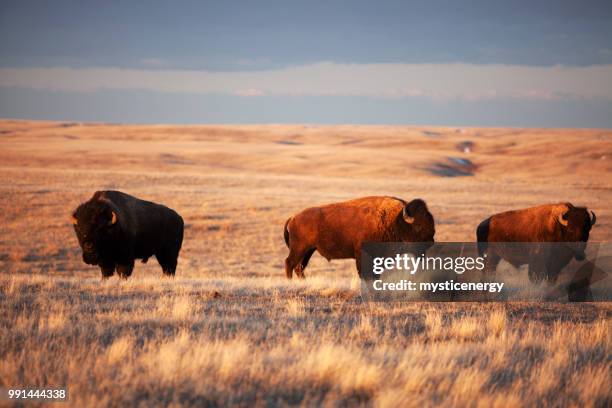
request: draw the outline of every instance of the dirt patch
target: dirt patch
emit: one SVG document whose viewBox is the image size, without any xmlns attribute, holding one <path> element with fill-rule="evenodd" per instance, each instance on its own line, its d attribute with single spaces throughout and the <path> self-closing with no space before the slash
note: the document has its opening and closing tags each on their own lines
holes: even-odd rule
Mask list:
<svg viewBox="0 0 612 408">
<path fill-rule="evenodd" d="M 443 135 L 443 133 L 434 131 L 425 130 L 421 132 L 424 136 L 431 137 L 439 137 Z"/>
<path fill-rule="evenodd" d="M 304 144 L 301 142 L 291 140 L 281 140 L 274 142 L 278 144 L 289 145 L 300 145 Z"/>
<path fill-rule="evenodd" d="M 431 174 L 443 177 L 456 177 L 473 176 L 478 167 L 471 160 L 463 158 L 453 157 L 446 157 L 447 160 L 433 163 L 425 169 Z"/>
<path fill-rule="evenodd" d="M 190 165 L 194 163 L 193 161 L 185 158 L 184 157 L 172 154 L 171 154 L 164 153 L 159 155 L 159 159 L 164 163 L 169 164 L 175 164 Z"/>
</svg>

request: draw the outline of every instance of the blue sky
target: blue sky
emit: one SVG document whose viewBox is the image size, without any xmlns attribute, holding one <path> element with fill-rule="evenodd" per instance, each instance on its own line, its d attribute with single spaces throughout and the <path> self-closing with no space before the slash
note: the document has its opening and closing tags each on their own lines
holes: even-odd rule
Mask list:
<svg viewBox="0 0 612 408">
<path fill-rule="evenodd" d="M 0 117 L 120 122 L 171 123 L 378 123 L 485 126 L 612 127 L 612 2 L 544 1 L 444 1 L 414 2 L 354 1 L 294 2 L 290 1 L 204 2 L 150 1 L 146 2 L 34 1 L 0 2 Z"/>
</svg>

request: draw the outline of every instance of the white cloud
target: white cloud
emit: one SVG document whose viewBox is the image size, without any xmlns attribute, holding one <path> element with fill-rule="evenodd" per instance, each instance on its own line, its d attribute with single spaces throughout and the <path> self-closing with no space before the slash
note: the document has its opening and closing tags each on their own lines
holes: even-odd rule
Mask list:
<svg viewBox="0 0 612 408">
<path fill-rule="evenodd" d="M 612 99 L 612 65 L 602 65 L 583 67 L 569 67 L 561 66 L 543 67 L 500 65 L 445 64 L 340 64 L 323 62 L 309 65 L 262 71 L 223 72 L 105 68 L 29 68 L 0 69 L 0 86 L 17 86 L 43 90 L 55 90 L 73 92 L 86 92 L 104 89 L 137 89 L 163 92 L 209 94 L 227 94 L 255 97 L 265 95 L 329 95 L 362 96 L 386 98 L 425 97 L 436 99 L 483 99 L 506 98 L 541 99 L 595 98 Z"/>
</svg>

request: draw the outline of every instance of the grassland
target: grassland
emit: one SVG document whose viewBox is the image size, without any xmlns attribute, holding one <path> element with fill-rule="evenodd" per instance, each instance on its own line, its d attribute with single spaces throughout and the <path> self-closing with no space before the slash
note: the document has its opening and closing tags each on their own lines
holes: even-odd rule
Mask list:
<svg viewBox="0 0 612 408">
<path fill-rule="evenodd" d="M 263 406 L 271 404 L 409 406 L 609 406 L 612 402 L 611 304 L 453 303 L 362 303 L 352 260 L 328 262 L 315 255 L 306 271 L 307 281 L 285 281 L 283 263 L 287 251 L 281 234 L 285 219 L 305 206 L 373 194 L 424 198 L 437 219 L 437 241 L 473 241 L 475 225 L 492 212 L 549 202 L 568 201 L 594 209 L 599 219 L 590 239 L 607 243 L 612 236 L 612 132 L 596 130 L 485 129 L 341 126 L 141 126 L 9 121 L 0 122 L 0 387 L 68 385 L 71 406 L 164 405 L 188 406 L 219 405 Z M 175 280 L 163 278 L 155 261 L 137 265 L 131 280 L 101 280 L 97 270 L 84 264 L 68 218 L 72 209 L 98 189 L 117 189 L 176 208 L 186 220 L 185 240 Z"/>
</svg>

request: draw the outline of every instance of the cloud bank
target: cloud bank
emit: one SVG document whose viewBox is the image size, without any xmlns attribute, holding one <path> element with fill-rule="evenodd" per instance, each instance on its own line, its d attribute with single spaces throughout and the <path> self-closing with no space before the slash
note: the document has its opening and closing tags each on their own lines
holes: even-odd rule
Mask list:
<svg viewBox="0 0 612 408">
<path fill-rule="evenodd" d="M 23 87 L 35 90 L 72 92 L 90 92 L 102 90 L 138 90 L 173 93 L 216 95 L 236 95 L 244 97 L 273 96 L 359 96 L 391 99 L 396 98 L 421 97 L 446 100 L 451 99 L 480 100 L 507 98 L 537 100 L 593 99 L 612 100 L 612 65 L 599 65 L 584 67 L 570 67 L 562 66 L 540 67 L 512 65 L 436 64 L 342 64 L 324 62 L 309 65 L 262 71 L 219 72 L 174 70 L 154 70 L 107 68 L 10 68 L 0 69 L 0 87 Z"/>
</svg>

